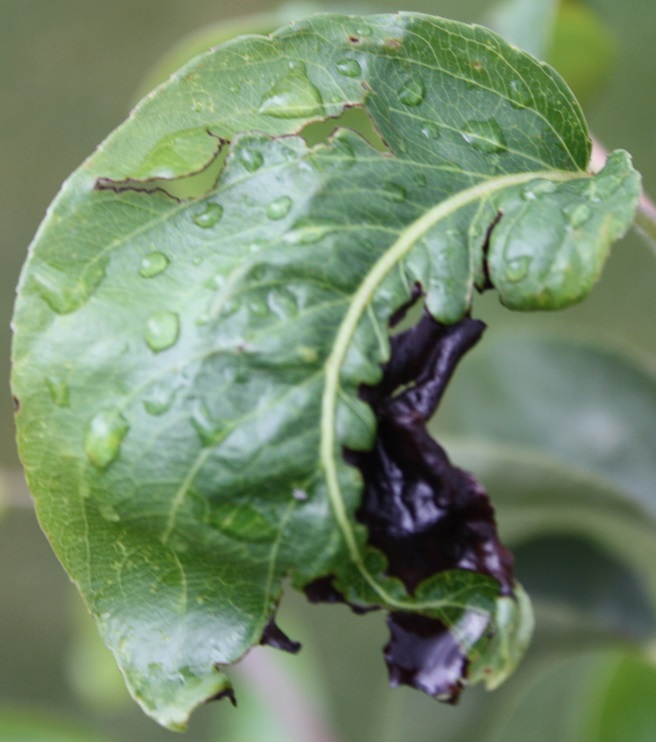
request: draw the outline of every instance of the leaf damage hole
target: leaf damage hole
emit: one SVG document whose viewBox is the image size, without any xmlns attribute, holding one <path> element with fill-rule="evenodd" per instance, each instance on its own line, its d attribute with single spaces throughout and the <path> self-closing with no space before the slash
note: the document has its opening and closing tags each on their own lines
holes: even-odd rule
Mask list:
<svg viewBox="0 0 656 742">
<path fill-rule="evenodd" d="M 346 105 L 344 109 L 339 115 L 308 123 L 298 131 L 298 135 L 304 138 L 309 147 L 327 143 L 338 128 L 345 128 L 356 132 L 371 146 L 377 151 L 391 154 L 391 150 L 383 138 L 366 108 L 361 105 Z"/>
<path fill-rule="evenodd" d="M 513 596 L 513 556 L 498 540 L 494 512 L 486 492 L 471 474 L 453 465 L 442 447 L 431 436 L 425 426 L 433 415 L 460 360 L 479 341 L 485 328 L 484 323 L 467 317 L 450 326 L 437 322 L 425 308 L 418 324 L 391 337 L 391 357 L 383 368 L 383 377 L 377 386 L 362 385 L 359 396 L 373 408 L 378 424 L 376 440 L 372 451 L 345 450 L 346 461 L 360 469 L 364 482 L 363 498 L 355 517 L 368 528 L 369 544 L 382 552 L 387 560 L 387 574 L 399 578 L 412 595 L 423 581 L 447 570 L 466 570 L 489 576 L 498 582 L 500 595 Z M 468 666 L 467 652 L 452 629 L 436 618 L 414 613 L 394 611 L 387 615 L 391 638 L 384 650 L 392 685 L 407 684 L 443 701 L 455 702 L 465 684 Z M 305 587 L 306 596 L 313 602 L 346 602 L 328 576 Z M 484 630 L 487 618 L 466 609 L 458 620 L 458 634 L 477 636 Z M 390 327 L 400 320 L 422 293 L 418 285 L 409 301 L 392 316 Z"/>
<path fill-rule="evenodd" d="M 97 179 L 94 186 L 96 190 L 109 190 L 119 193 L 127 191 L 133 191 L 150 194 L 160 192 L 179 202 L 201 197 L 212 191 L 219 181 L 223 171 L 228 153 L 230 141 L 207 131 L 208 135 L 214 138 L 217 142 L 216 150 L 207 163 L 197 170 L 181 176 L 172 178 L 160 177 L 146 178 L 142 180 L 130 178 L 119 180 L 101 177 Z"/>
</svg>

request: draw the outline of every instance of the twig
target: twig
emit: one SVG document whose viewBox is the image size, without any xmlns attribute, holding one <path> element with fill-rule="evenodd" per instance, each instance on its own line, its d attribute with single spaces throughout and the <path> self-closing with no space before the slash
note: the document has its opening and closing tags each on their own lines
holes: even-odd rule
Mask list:
<svg viewBox="0 0 656 742">
<path fill-rule="evenodd" d="M 0 508 L 10 508 L 33 509 L 33 503 L 28 491 L 22 471 L 18 470 L 0 470 Z"/>
<path fill-rule="evenodd" d="M 276 661 L 270 650 L 258 648 L 242 660 L 235 668 L 260 695 L 288 731 L 290 739 L 306 742 L 339 742 L 327 726 L 320 713 Z"/>
</svg>

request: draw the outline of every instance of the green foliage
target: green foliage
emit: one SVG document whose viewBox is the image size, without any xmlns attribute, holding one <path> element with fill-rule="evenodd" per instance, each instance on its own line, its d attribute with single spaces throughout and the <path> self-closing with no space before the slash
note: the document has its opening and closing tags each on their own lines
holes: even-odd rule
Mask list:
<svg viewBox="0 0 656 742">
<path fill-rule="evenodd" d="M 490 577 L 469 571 L 444 572 L 425 581 L 413 595 L 387 572 L 382 554 L 368 545 L 366 529 L 355 518 L 362 491 L 361 474 L 344 460 L 343 449 L 366 450 L 373 446 L 377 421 L 358 393 L 361 384 L 376 384 L 389 354 L 388 325 L 420 283 L 431 315 L 449 325 L 468 315 L 475 292 L 493 286 L 506 306 L 521 310 L 562 308 L 582 299 L 598 278 L 611 245 L 631 225 L 640 183 L 625 152 L 614 153 L 598 176 L 588 174 L 589 136 L 580 108 L 557 73 L 484 29 L 412 14 L 367 17 L 319 16 L 266 37 L 238 38 L 188 64 L 135 111 L 66 182 L 35 239 L 22 276 L 15 316 L 14 377 L 21 454 L 43 527 L 98 622 L 135 698 L 161 724 L 181 729 L 193 707 L 230 687 L 219 667 L 235 662 L 260 640 L 280 598 L 284 577 L 299 589 L 319 577 L 332 576 L 350 603 L 437 617 L 454 631 L 471 612 L 485 617 L 473 635 L 458 637 L 478 677 L 494 687 L 512 671 L 525 646 L 529 614 L 518 586 L 519 617 Z M 367 114 L 381 138 L 377 150 L 354 131 L 341 127 L 325 140 L 307 144 L 304 127 L 339 116 L 355 107 Z M 554 491 L 562 493 L 563 478 L 555 474 Z"/>
</svg>

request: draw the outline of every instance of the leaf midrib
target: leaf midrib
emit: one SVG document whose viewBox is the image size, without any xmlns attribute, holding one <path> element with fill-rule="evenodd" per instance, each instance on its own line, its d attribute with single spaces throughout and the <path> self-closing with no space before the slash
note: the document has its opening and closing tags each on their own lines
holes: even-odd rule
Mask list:
<svg viewBox="0 0 656 742">
<path fill-rule="evenodd" d="M 339 482 L 337 461 L 340 453 L 336 436 L 336 423 L 337 403 L 340 390 L 340 372 L 357 327 L 384 278 L 399 262 L 436 224 L 478 200 L 484 200 L 505 189 L 525 184 L 537 179 L 545 179 L 561 182 L 589 177 L 584 171 L 559 171 L 525 172 L 497 177 L 463 190 L 436 205 L 403 230 L 396 241 L 379 259 L 367 274 L 356 292 L 336 335 L 333 349 L 324 366 L 325 378 L 320 429 L 320 461 L 325 475 L 328 494 L 335 519 L 344 539 L 351 559 L 366 582 L 380 597 L 387 606 L 402 610 L 435 609 L 450 605 L 451 601 L 430 601 L 419 603 L 399 600 L 390 595 L 375 579 L 366 567 L 347 513 Z"/>
</svg>

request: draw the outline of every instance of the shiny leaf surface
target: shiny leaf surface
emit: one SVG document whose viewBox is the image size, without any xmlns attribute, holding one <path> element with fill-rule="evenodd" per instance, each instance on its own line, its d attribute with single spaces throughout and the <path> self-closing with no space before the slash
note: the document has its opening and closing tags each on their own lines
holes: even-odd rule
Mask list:
<svg viewBox="0 0 656 742">
<path fill-rule="evenodd" d="M 579 107 L 557 74 L 484 29 L 411 14 L 370 17 L 319 16 L 266 37 L 236 39 L 196 59 L 145 100 L 64 185 L 31 247 L 16 306 L 13 385 L 20 407 L 17 417 L 21 453 L 41 522 L 64 565 L 81 590 L 136 699 L 159 723 L 181 729 L 193 707 L 210 698 L 233 694 L 223 669 L 260 641 L 293 648 L 271 624 L 285 576 L 299 589 L 320 581 L 356 608 L 380 607 L 422 625 L 442 626 L 449 643 L 461 655 L 456 685 L 483 678 L 493 687 L 511 671 L 525 643 L 531 615 L 524 599 L 501 596 L 496 573 L 469 567 L 435 572 L 411 587 L 392 573 L 384 554 L 369 542 L 367 525 L 356 518 L 363 494 L 363 475 L 343 454 L 373 449 L 378 427 L 374 408 L 359 396 L 363 385 L 378 386 L 391 353 L 388 332 L 399 311 L 422 294 L 432 321 L 447 327 L 465 320 L 475 291 L 495 287 L 505 305 L 519 310 L 560 308 L 583 298 L 598 277 L 612 242 L 630 226 L 640 181 L 625 153 L 616 152 L 596 177 L 586 173 L 590 142 Z M 377 151 L 353 130 L 340 128 L 325 141 L 310 145 L 301 137 L 305 125 L 339 115 L 357 106 L 371 118 L 387 151 Z M 207 192 L 207 176 L 215 167 L 217 183 Z"/>
</svg>

